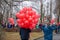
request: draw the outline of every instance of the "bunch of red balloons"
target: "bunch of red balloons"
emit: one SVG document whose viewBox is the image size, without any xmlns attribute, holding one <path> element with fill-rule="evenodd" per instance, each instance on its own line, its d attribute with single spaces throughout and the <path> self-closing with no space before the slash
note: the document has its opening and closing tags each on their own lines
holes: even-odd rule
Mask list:
<svg viewBox="0 0 60 40">
<path fill-rule="evenodd" d="M 24 8 L 17 13 L 16 14 L 17 19 L 18 17 L 17 21 L 17 25 L 18 23 L 19 27 L 28 29 L 32 29 L 35 28 L 35 27 L 38 22 L 39 17 L 40 19 L 40 15 L 35 12 L 31 7 L 24 7 Z"/>
</svg>

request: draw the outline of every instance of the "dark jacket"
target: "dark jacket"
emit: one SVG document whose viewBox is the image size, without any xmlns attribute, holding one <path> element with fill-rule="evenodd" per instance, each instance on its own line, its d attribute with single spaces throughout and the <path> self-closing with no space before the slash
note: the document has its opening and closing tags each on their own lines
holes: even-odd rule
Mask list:
<svg viewBox="0 0 60 40">
<path fill-rule="evenodd" d="M 12 25 L 8 23 L 7 26 L 7 28 L 12 28 Z"/>
<path fill-rule="evenodd" d="M 29 33 L 32 31 L 29 29 L 20 28 L 20 31 L 21 39 L 29 39 Z"/>
</svg>

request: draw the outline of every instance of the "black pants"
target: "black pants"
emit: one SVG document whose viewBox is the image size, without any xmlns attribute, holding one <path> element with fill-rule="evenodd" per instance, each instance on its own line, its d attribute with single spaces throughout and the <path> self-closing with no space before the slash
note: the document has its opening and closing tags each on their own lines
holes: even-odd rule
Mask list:
<svg viewBox="0 0 60 40">
<path fill-rule="evenodd" d="M 21 40 L 29 40 L 29 33 L 32 31 L 29 29 L 20 28 L 20 32 Z"/>
</svg>

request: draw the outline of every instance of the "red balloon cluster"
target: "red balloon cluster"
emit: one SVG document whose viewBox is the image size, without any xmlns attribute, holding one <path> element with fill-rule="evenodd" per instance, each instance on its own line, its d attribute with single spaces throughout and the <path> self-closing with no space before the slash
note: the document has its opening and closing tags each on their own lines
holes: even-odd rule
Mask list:
<svg viewBox="0 0 60 40">
<path fill-rule="evenodd" d="M 14 24 L 14 19 L 12 18 L 8 18 L 8 20 L 13 26 Z"/>
<path fill-rule="evenodd" d="M 19 26 L 19 27 L 29 29 L 27 28 L 32 29 L 36 26 L 36 25 L 38 22 L 38 20 L 40 16 L 41 15 L 37 14 L 34 10 L 33 11 L 31 7 L 25 7 L 21 10 L 20 11 L 20 12 L 16 14 L 16 16 L 18 19 L 17 18 L 17 22 Z"/>
</svg>

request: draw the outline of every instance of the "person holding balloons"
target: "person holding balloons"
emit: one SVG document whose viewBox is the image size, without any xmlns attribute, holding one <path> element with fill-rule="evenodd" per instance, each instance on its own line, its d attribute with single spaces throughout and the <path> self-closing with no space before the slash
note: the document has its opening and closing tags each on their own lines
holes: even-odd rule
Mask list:
<svg viewBox="0 0 60 40">
<path fill-rule="evenodd" d="M 25 7 L 21 10 L 19 10 L 21 11 L 16 14 L 17 22 L 18 25 L 20 29 L 20 32 L 19 33 L 21 37 L 21 40 L 29 40 L 30 36 L 31 29 L 32 30 L 33 30 L 38 22 L 39 17 L 39 13 L 38 15 L 34 10 L 33 11 L 31 7 Z"/>
</svg>

